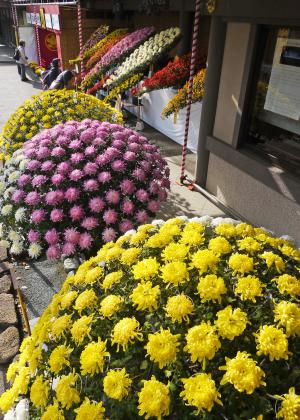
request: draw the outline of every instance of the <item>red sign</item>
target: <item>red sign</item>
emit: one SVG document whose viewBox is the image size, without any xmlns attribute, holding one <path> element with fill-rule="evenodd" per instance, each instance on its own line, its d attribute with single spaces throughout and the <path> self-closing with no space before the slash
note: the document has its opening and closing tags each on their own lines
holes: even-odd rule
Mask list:
<svg viewBox="0 0 300 420">
<path fill-rule="evenodd" d="M 48 30 L 39 28 L 38 30 L 41 55 L 42 60 L 45 66 L 49 65 L 54 58 L 58 58 L 57 46 L 56 39 L 56 34 Z"/>
</svg>

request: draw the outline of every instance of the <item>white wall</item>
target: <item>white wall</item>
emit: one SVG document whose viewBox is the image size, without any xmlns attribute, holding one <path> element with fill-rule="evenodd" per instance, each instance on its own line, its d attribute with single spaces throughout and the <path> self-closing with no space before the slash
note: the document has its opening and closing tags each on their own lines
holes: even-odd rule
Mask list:
<svg viewBox="0 0 300 420">
<path fill-rule="evenodd" d="M 35 34 L 34 27 L 32 26 L 22 26 L 24 27 L 19 27 L 20 36 L 20 40 L 24 40 L 26 42 L 25 51 L 29 61 L 33 61 L 38 62 L 38 56 L 37 51 Z"/>
</svg>

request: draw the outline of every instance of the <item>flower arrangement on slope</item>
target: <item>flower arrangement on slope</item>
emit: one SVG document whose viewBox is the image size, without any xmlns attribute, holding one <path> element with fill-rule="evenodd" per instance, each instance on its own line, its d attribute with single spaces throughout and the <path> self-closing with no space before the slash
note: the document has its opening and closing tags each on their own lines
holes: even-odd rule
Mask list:
<svg viewBox="0 0 300 420">
<path fill-rule="evenodd" d="M 166 198 L 169 184 L 167 163 L 162 157 L 156 146 L 149 143 L 148 139 L 131 130 L 118 125 L 86 119 L 81 122 L 71 121 L 43 131 L 29 141 L 6 163 L 1 181 L 0 219 L 2 240 L 0 244 L 10 249 L 12 254 L 19 254 L 25 251 L 33 258 L 46 252 L 48 258 L 59 258 L 61 254 L 71 255 L 77 252 L 89 253 L 92 247 L 98 247 L 103 243 L 113 240 L 120 234 L 154 216 L 160 205 Z"/>
<path fill-rule="evenodd" d="M 106 121 L 118 123 L 122 123 L 122 115 L 113 108 L 94 97 L 86 94 L 70 90 L 56 90 L 54 91 L 46 91 L 27 100 L 12 114 L 6 123 L 0 136 L 0 145 L 3 153 L 1 157 L 7 158 L 27 140 L 31 139 L 35 135 L 43 129 L 52 127 L 57 124 L 72 120 L 80 121 L 86 118 L 96 119 L 100 121 Z"/>
<path fill-rule="evenodd" d="M 232 418 L 245 419 L 257 418 L 294 420 L 299 418 L 300 393 L 298 364 L 300 353 L 300 310 L 298 302 L 300 295 L 300 253 L 288 240 L 276 238 L 261 228 L 220 218 L 213 220 L 207 216 L 188 221 L 181 218 L 144 225 L 103 246 L 95 256 L 81 265 L 75 275 L 67 278 L 59 293 L 55 295 L 30 336 L 23 341 L 19 360 L 9 367 L 7 378 L 14 381 L 12 386 L 0 399 L 0 407 L 5 412 L 21 397 L 30 398 L 30 415 L 45 420 L 52 420 L 54 414 L 59 418 L 83 419 L 83 413 L 98 419 L 168 418 L 177 419 L 203 418 L 208 419 Z"/>
<path fill-rule="evenodd" d="M 109 30 L 109 26 L 105 25 L 102 25 L 98 28 L 97 28 L 86 42 L 83 47 L 82 54 L 83 54 L 83 58 L 89 58 L 91 54 L 92 55 L 93 51 L 92 48 L 102 40 L 107 35 Z M 69 61 L 70 64 L 74 64 L 79 62 L 81 61 L 81 57 L 79 55 L 78 57 L 74 59 Z"/>
<path fill-rule="evenodd" d="M 177 94 L 170 100 L 162 112 L 162 118 L 165 118 L 173 114 L 174 114 L 174 121 L 176 121 L 177 115 L 181 108 L 182 109 L 187 105 L 189 82 L 187 82 L 183 88 L 179 90 Z M 204 88 L 205 76 L 206 70 L 202 68 L 194 77 L 193 81 L 192 102 L 193 104 L 202 100 L 204 93 Z"/>
<path fill-rule="evenodd" d="M 139 73 L 130 77 L 120 84 L 111 90 L 108 94 L 104 99 L 104 102 L 108 102 L 113 99 L 126 90 L 134 86 L 143 78 L 144 74 L 143 73 Z"/>
<path fill-rule="evenodd" d="M 97 48 L 91 57 L 90 57 L 85 66 L 87 70 L 88 69 L 90 68 L 100 60 L 102 56 L 106 54 L 112 47 L 125 37 L 128 31 L 127 29 L 119 29 L 110 33 L 97 44 Z"/>
<path fill-rule="evenodd" d="M 42 72 L 46 70 L 44 67 L 38 65 L 38 63 L 34 62 L 29 62 L 29 68 L 38 76 L 40 76 Z"/>
<path fill-rule="evenodd" d="M 179 88 L 183 86 L 188 79 L 190 70 L 191 55 L 190 53 L 180 57 L 176 57 L 171 61 L 162 69 L 158 71 L 151 77 L 145 80 L 139 88 L 134 91 L 134 95 L 139 96 L 147 92 L 172 87 Z M 203 56 L 198 58 L 196 65 L 196 68 L 199 69 L 205 66 L 205 57 Z"/>
<path fill-rule="evenodd" d="M 103 78 L 97 82 L 94 86 L 86 91 L 87 94 L 92 94 L 96 92 L 98 90 L 102 88 L 105 82 L 108 78 L 110 76 L 103 76 Z"/>
<path fill-rule="evenodd" d="M 123 60 L 129 54 L 150 36 L 155 32 L 154 27 L 145 27 L 127 35 L 110 49 L 108 51 L 98 62 L 94 68 L 86 75 L 84 80 L 82 84 L 84 88 L 92 84 L 103 75 L 110 69 Z"/>
<path fill-rule="evenodd" d="M 177 43 L 180 37 L 180 32 L 179 28 L 175 27 L 163 31 L 146 41 L 129 56 L 116 70 L 115 74 L 111 75 L 106 84 L 110 86 L 114 87 L 121 83 L 132 75 L 145 70 L 150 64 L 154 63 Z"/>
</svg>

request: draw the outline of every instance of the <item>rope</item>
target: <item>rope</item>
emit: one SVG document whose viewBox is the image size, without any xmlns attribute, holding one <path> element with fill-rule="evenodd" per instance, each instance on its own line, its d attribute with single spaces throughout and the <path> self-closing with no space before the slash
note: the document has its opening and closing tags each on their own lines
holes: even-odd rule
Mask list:
<svg viewBox="0 0 300 420">
<path fill-rule="evenodd" d="M 35 20 L 35 32 L 37 47 L 38 58 L 39 66 L 41 66 L 41 53 L 40 44 L 38 28 L 37 19 L 37 14 L 36 10 L 39 10 L 35 7 L 34 6 Z"/>
<path fill-rule="evenodd" d="M 79 54 L 81 58 L 80 65 L 80 72 L 81 80 L 83 80 L 84 76 L 84 66 L 82 57 L 83 53 L 83 39 L 82 22 L 82 18 L 81 1 L 79 0 L 77 0 L 77 8 L 78 26 L 79 46 Z"/>
<path fill-rule="evenodd" d="M 195 13 L 193 30 L 192 47 L 191 61 L 190 68 L 189 81 L 186 112 L 185 128 L 183 144 L 182 149 L 182 160 L 181 169 L 180 184 L 185 180 L 185 172 L 187 149 L 187 144 L 188 140 L 189 128 L 190 117 L 192 97 L 193 87 L 193 78 L 195 74 L 195 65 L 197 54 L 197 45 L 199 29 L 200 13 L 200 8 L 201 0 L 195 0 Z"/>
</svg>

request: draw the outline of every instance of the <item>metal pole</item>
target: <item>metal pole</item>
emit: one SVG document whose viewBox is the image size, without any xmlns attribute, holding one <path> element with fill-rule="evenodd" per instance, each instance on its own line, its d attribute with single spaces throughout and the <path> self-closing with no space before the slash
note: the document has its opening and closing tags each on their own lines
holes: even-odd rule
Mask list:
<svg viewBox="0 0 300 420">
<path fill-rule="evenodd" d="M 187 146 L 189 130 L 190 115 L 192 99 L 193 83 L 193 79 L 195 72 L 195 65 L 197 53 L 197 46 L 199 29 L 200 15 L 200 10 L 201 0 L 196 0 L 195 5 L 195 14 L 193 31 L 192 46 L 191 62 L 190 67 L 189 82 L 187 102 L 186 113 L 185 128 L 183 144 L 182 149 L 182 162 L 181 171 L 180 182 L 183 183 L 185 176 L 185 168 L 186 162 Z"/>
</svg>

